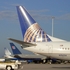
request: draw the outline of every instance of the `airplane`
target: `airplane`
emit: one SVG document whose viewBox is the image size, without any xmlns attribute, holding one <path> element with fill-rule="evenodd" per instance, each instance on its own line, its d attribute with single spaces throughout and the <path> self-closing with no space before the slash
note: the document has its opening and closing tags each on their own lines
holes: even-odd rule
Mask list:
<svg viewBox="0 0 70 70">
<path fill-rule="evenodd" d="M 26 57 L 26 60 L 30 58 L 34 61 L 31 62 L 38 63 L 43 63 L 44 64 L 48 62 L 49 64 L 53 63 L 57 63 L 55 62 L 60 63 L 61 61 L 54 58 L 52 59 L 46 57 L 38 54 L 28 54 L 26 55 L 22 53 L 21 52 L 14 44 L 15 43 L 10 43 L 10 46 L 14 55 L 18 55 L 21 59 L 21 55 L 23 59 L 24 58 Z M 29 63 L 30 63 L 30 60 L 26 61 Z M 14 56 L 14 57 L 18 58 L 15 56 Z"/>
<path fill-rule="evenodd" d="M 21 60 L 19 61 L 23 60 L 27 60 L 28 63 L 32 62 L 37 63 L 37 62 L 40 63 L 38 62 L 46 63 L 46 57 L 44 56 L 33 54 L 22 54 L 20 50 L 12 43 L 10 43 L 11 49 L 12 49 L 13 55 L 11 53 L 6 47 L 5 50 L 5 57 L 10 58 L 12 58 L 12 57 L 16 59 L 17 60 Z M 13 60 L 14 60 L 15 59 L 13 59 Z"/>
<path fill-rule="evenodd" d="M 70 49 L 69 45 L 70 47 L 70 42 L 69 42 L 65 40 L 59 39 L 51 36 L 45 33 L 43 30 L 38 24 L 31 16 L 23 6 L 17 6 L 17 10 L 19 19 L 22 32 L 23 38 L 25 40 L 22 41 L 11 38 L 8 39 L 12 41 L 13 41 L 21 45 L 22 48 L 29 51 L 39 54 L 44 55 L 44 56 L 58 59 L 66 60 L 70 60 Z"/>
<path fill-rule="evenodd" d="M 3 48 L 5 49 L 5 54 L 1 59 L 0 57 L 0 62 L 5 62 L 7 60 L 11 59 L 12 61 L 13 59 L 12 60 L 13 57 L 9 55 L 11 55 L 11 54 L 7 48 Z M 10 59 L 8 59 L 8 58 L 9 58 Z M 14 58 L 14 59 L 15 59 L 16 58 Z"/>
<path fill-rule="evenodd" d="M 21 51 L 12 43 L 10 43 L 10 44 L 12 51 L 16 58 L 17 58 L 16 55 L 20 58 L 23 58 L 25 60 L 33 60 L 33 62 L 39 62 L 46 63 L 46 59 L 47 57 L 37 54 L 25 54 L 21 53 Z"/>
<path fill-rule="evenodd" d="M 4 54 L 5 52 L 4 57 L 6 60 L 20 60 L 16 58 L 15 58 L 13 54 L 12 56 L 12 54 L 9 50 L 8 48 L 4 48 Z"/>
</svg>

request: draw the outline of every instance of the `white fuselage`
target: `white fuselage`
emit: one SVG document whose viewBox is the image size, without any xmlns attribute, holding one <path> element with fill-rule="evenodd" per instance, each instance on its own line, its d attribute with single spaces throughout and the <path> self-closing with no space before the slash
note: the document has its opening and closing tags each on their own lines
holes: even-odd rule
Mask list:
<svg viewBox="0 0 70 70">
<path fill-rule="evenodd" d="M 37 44 L 37 46 L 28 47 L 24 48 L 23 49 L 36 53 L 49 57 L 54 58 L 66 60 L 70 60 L 70 42 L 40 42 L 35 44 Z"/>
</svg>

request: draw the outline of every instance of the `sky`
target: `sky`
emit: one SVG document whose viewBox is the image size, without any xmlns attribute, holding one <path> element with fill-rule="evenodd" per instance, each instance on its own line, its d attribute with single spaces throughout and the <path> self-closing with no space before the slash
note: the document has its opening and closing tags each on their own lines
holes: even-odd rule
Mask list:
<svg viewBox="0 0 70 70">
<path fill-rule="evenodd" d="M 52 17 L 54 17 L 54 21 L 53 22 L 54 22 L 54 26 L 53 29 L 54 27 L 53 36 L 59 38 L 69 41 L 70 41 L 70 0 L 0 0 L 0 57 L 4 55 L 4 49 L 5 47 L 8 48 L 12 53 L 9 43 L 12 42 L 7 39 L 11 37 L 12 38 L 14 38 L 19 40 L 23 40 L 23 39 L 20 26 L 19 24 L 19 20 L 17 14 L 16 6 L 21 5 L 25 7 L 35 20 L 40 26 L 47 34 L 52 35 L 52 21 Z M 16 43 L 14 43 L 22 52 L 23 53 L 27 54 L 31 54 L 30 52 L 23 50 L 19 47 L 21 46 Z"/>
</svg>

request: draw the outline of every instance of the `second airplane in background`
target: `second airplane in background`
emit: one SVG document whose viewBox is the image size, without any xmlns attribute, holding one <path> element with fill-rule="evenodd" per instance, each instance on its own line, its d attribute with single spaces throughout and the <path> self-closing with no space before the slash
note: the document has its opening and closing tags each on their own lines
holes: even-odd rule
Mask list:
<svg viewBox="0 0 70 70">
<path fill-rule="evenodd" d="M 5 48 L 5 55 L 8 59 L 9 58 L 13 60 L 17 60 L 22 61 L 23 60 L 27 60 L 28 63 L 32 62 L 37 63 L 35 62 L 40 62 L 45 63 L 46 61 L 46 57 L 44 56 L 33 54 L 22 54 L 20 50 L 12 43 L 10 43 L 10 46 L 12 50 L 13 54 L 14 55 L 11 54 L 9 50 Z"/>
</svg>

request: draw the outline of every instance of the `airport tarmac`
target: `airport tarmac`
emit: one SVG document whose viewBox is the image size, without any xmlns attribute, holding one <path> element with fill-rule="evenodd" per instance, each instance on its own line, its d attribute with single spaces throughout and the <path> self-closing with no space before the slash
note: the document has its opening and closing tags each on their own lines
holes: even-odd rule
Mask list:
<svg viewBox="0 0 70 70">
<path fill-rule="evenodd" d="M 70 64 L 23 64 L 23 68 L 21 69 L 17 69 L 20 70 L 70 70 Z"/>
</svg>

